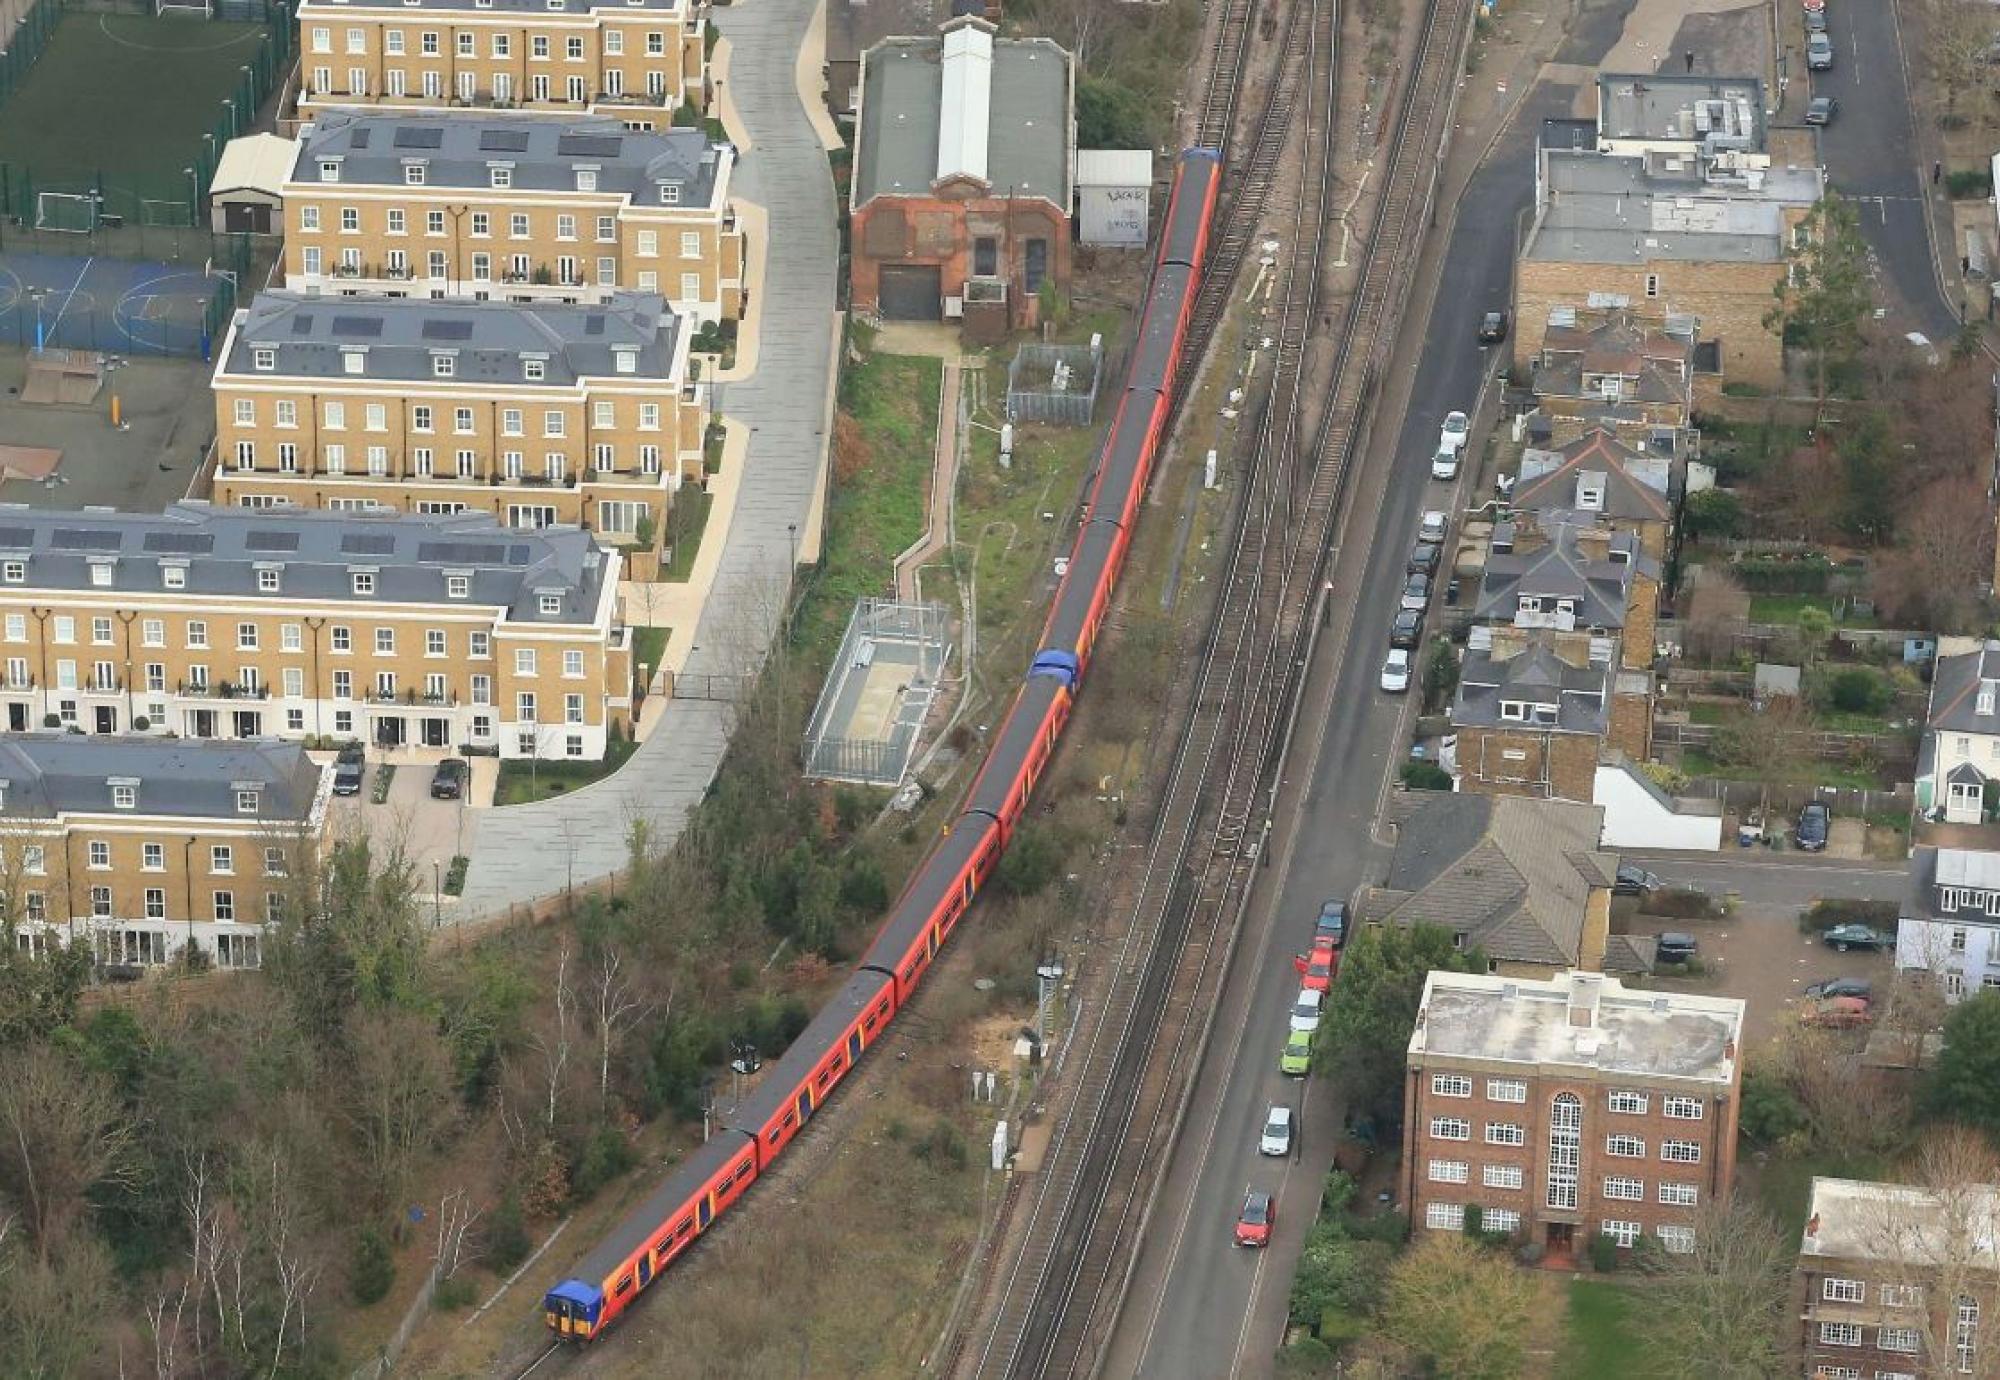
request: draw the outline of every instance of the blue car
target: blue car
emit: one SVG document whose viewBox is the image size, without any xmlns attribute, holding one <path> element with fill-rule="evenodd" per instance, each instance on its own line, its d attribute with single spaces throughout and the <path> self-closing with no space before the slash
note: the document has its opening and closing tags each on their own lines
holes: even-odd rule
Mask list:
<svg viewBox="0 0 2000 1380">
<path fill-rule="evenodd" d="M 1335 947 L 1339 947 L 1344 943 L 1345 927 L 1345 902 L 1337 900 L 1329 900 L 1324 902 L 1316 924 L 1315 938 L 1330 938 Z"/>
</svg>

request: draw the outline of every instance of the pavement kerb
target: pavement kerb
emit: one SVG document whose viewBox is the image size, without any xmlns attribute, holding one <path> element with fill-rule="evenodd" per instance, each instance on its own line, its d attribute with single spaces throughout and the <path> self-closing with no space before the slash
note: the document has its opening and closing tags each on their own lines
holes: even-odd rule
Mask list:
<svg viewBox="0 0 2000 1380">
<path fill-rule="evenodd" d="M 747 457 L 749 430 L 740 422 L 722 419 L 725 435 L 721 468 L 707 482 L 711 503 L 700 546 L 687 581 L 621 582 L 620 596 L 627 625 L 672 628 L 678 635 L 670 639 L 660 668 L 679 676 L 695 641 L 695 629 L 704 608 L 725 548 Z"/>
<path fill-rule="evenodd" d="M 720 36 L 708 58 L 708 76 L 716 93 L 716 113 L 730 142 L 741 152 L 750 151 L 754 145 L 734 107 L 727 85 L 732 46 L 727 36 Z"/>
<path fill-rule="evenodd" d="M 846 312 L 836 310 L 831 315 L 829 328 L 833 338 L 829 359 L 829 375 L 825 389 L 815 492 L 799 534 L 796 561 L 801 564 L 814 564 L 820 559 L 824 528 L 831 443 L 841 367 Z"/>
<path fill-rule="evenodd" d="M 744 266 L 743 289 L 749 309 L 738 323 L 734 363 L 726 369 L 716 367 L 717 355 L 702 355 L 708 362 L 703 371 L 711 383 L 727 383 L 746 380 L 755 374 L 759 356 L 762 320 L 766 303 L 762 294 L 768 250 L 768 212 L 762 204 L 733 196 L 730 201 L 742 228 L 747 261 Z"/>
<path fill-rule="evenodd" d="M 808 119 L 824 148 L 829 151 L 845 147 L 846 143 L 825 104 L 820 86 L 824 65 L 826 0 L 820 0 L 802 38 L 795 63 L 795 79 L 801 101 Z"/>
</svg>

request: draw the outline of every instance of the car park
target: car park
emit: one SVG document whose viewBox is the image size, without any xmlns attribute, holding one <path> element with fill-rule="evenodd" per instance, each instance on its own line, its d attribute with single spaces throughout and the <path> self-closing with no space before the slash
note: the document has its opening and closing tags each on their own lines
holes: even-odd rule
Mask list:
<svg viewBox="0 0 2000 1380">
<path fill-rule="evenodd" d="M 1442 544 L 1448 531 L 1449 523 L 1448 515 L 1440 510 L 1427 510 L 1421 515 L 1418 533 L 1418 541 Z"/>
<path fill-rule="evenodd" d="M 1294 956 L 1294 967 L 1301 977 L 1303 989 L 1324 993 L 1330 989 L 1338 968 L 1338 953 L 1331 939 L 1316 937 L 1311 952 Z"/>
<path fill-rule="evenodd" d="M 1431 475 L 1434 480 L 1449 482 L 1457 478 L 1459 454 L 1457 450 L 1440 447 L 1433 456 L 1431 463 Z"/>
<path fill-rule="evenodd" d="M 1810 1000 L 1838 997 L 1854 997 L 1867 1000 L 1872 998 L 1872 983 L 1866 979 L 1852 978 L 1831 978 L 1820 980 L 1807 985 L 1804 990 L 1804 996 Z"/>
<path fill-rule="evenodd" d="M 1408 610 L 1399 610 L 1392 621 L 1389 640 L 1392 648 L 1413 649 L 1421 639 L 1423 616 L 1421 612 Z"/>
<path fill-rule="evenodd" d="M 1272 1156 L 1282 1156 L 1290 1153 L 1293 1131 L 1293 1113 L 1290 1107 L 1274 1103 L 1268 1109 L 1259 1142 L 1259 1150 L 1261 1154 Z"/>
<path fill-rule="evenodd" d="M 1302 986 L 1290 1010 L 1289 1023 L 1291 1029 L 1309 1034 L 1315 1031 L 1320 1021 L 1324 996 L 1323 992 Z"/>
<path fill-rule="evenodd" d="M 1411 652 L 1406 648 L 1392 648 L 1387 655 L 1380 674 L 1380 688 L 1387 693 L 1403 693 L 1408 690 L 1411 678 Z"/>
<path fill-rule="evenodd" d="M 440 761 L 434 771 L 429 789 L 430 796 L 435 799 L 457 800 L 462 798 L 468 775 L 468 765 L 464 759 L 453 757 Z"/>
<path fill-rule="evenodd" d="M 1261 1247 L 1268 1245 L 1271 1229 L 1275 1221 L 1275 1206 L 1274 1195 L 1268 1192 L 1248 1190 L 1235 1227 L 1234 1238 L 1236 1246 Z"/>
<path fill-rule="evenodd" d="M 1478 332 L 1478 338 L 1481 344 L 1495 344 L 1505 340 L 1508 332 L 1509 321 L 1507 312 L 1500 310 L 1486 312 L 1482 317 Z"/>
<path fill-rule="evenodd" d="M 1697 957 L 1698 943 L 1693 935 L 1683 932 L 1665 932 L 1656 936 L 1656 961 L 1663 963 L 1686 963 Z"/>
<path fill-rule="evenodd" d="M 1807 65 L 1809 69 L 1816 71 L 1830 70 L 1834 65 L 1834 50 L 1829 35 L 1824 32 L 1808 33 L 1806 49 Z"/>
<path fill-rule="evenodd" d="M 1438 447 L 1442 450 L 1449 450 L 1455 453 L 1465 446 L 1469 437 L 1469 419 L 1466 412 L 1455 410 L 1448 413 L 1441 427 Z"/>
<path fill-rule="evenodd" d="M 1285 1076 L 1300 1077 L 1306 1076 L 1310 1070 L 1311 1048 L 1311 1034 L 1300 1031 L 1290 1031 L 1281 1053 L 1280 1070 Z"/>
<path fill-rule="evenodd" d="M 1422 573 L 1433 576 L 1439 567 L 1441 558 L 1441 547 L 1434 541 L 1419 541 L 1413 547 L 1406 564 L 1406 573 Z"/>
<path fill-rule="evenodd" d="M 1850 923 L 1832 926 L 1823 935 L 1823 942 L 1840 952 L 1863 948 L 1871 950 L 1877 950 L 1894 947 L 1894 936 L 1864 924 Z"/>
<path fill-rule="evenodd" d="M 1337 948 L 1344 943 L 1345 929 L 1345 902 L 1331 899 L 1324 902 L 1315 927 L 1315 942 L 1322 938 L 1327 939 Z"/>
<path fill-rule="evenodd" d="M 1838 99 L 1831 96 L 1816 96 L 1809 102 L 1804 115 L 1804 122 L 1810 126 L 1826 126 L 1831 124 L 1839 109 Z"/>
<path fill-rule="evenodd" d="M 1660 888 L 1661 882 L 1657 875 L 1631 864 L 1620 864 L 1617 869 L 1612 890 L 1614 895 L 1628 896 L 1648 894 Z"/>
<path fill-rule="evenodd" d="M 1431 581 L 1429 576 L 1419 573 L 1409 575 L 1399 599 L 1400 607 L 1404 610 L 1421 612 L 1427 607 L 1431 596 Z"/>
<path fill-rule="evenodd" d="M 1821 999 L 1806 1006 L 1800 1013 L 1801 1024 L 1824 1028 L 1852 1028 L 1868 1025 L 1873 1020 L 1870 1004 L 1866 999 L 1855 997 L 1832 997 Z"/>
<path fill-rule="evenodd" d="M 1824 803 L 1813 802 L 1807 804 L 1801 811 L 1794 828 L 1793 838 L 1796 846 L 1805 851 L 1823 851 L 1827 846 L 1830 833 L 1831 810 Z"/>
</svg>

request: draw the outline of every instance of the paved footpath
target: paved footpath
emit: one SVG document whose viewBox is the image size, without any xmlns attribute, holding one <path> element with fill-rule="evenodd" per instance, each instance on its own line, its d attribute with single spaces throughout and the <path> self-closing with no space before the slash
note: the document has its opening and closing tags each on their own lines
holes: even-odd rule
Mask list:
<svg viewBox="0 0 2000 1380">
<path fill-rule="evenodd" d="M 783 610 L 796 542 L 803 542 L 825 445 L 837 250 L 835 201 L 827 155 L 801 100 L 797 61 L 817 0 L 747 0 L 712 12 L 732 47 L 726 97 L 750 144 L 737 170 L 735 195 L 766 208 L 769 241 L 759 313 L 759 352 L 753 376 L 727 384 L 723 407 L 752 432 L 738 497 L 712 591 L 692 640 L 683 675 L 740 674 L 761 667 Z M 462 912 L 475 918 L 606 875 L 623 866 L 632 821 L 646 819 L 653 840 L 663 846 L 678 837 L 688 811 L 711 782 L 727 743 L 728 705 L 676 698 L 626 766 L 608 779 L 555 800 L 482 812 Z"/>
</svg>

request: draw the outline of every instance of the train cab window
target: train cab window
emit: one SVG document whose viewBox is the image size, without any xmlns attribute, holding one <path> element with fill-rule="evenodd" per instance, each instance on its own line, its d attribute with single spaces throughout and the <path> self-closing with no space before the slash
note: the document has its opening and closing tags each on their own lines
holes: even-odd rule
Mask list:
<svg viewBox="0 0 2000 1380">
<path fill-rule="evenodd" d="M 779 1143 L 781 1135 L 781 1128 L 775 1128 L 767 1134 L 767 1142 L 771 1145 L 775 1146 Z"/>
<path fill-rule="evenodd" d="M 863 1029 L 872 1035 L 880 1019 L 880 1010 L 866 1014 L 863 1020 Z"/>
</svg>

